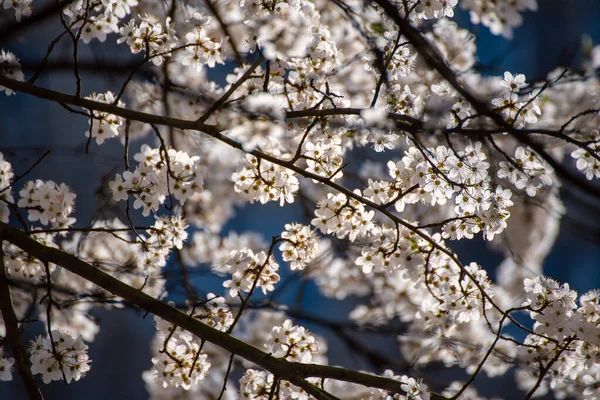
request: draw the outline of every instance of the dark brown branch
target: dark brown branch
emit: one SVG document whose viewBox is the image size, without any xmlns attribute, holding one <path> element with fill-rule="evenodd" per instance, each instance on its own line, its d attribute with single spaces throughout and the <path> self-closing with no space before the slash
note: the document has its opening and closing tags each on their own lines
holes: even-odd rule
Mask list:
<svg viewBox="0 0 600 400">
<path fill-rule="evenodd" d="M 13 356 L 26 391 L 30 399 L 37 399 L 42 400 L 43 396 L 37 385 L 29 366 L 21 340 L 21 337 L 18 325 L 18 321 L 12 303 L 9 286 L 7 271 L 4 262 L 4 255 L 1 251 L 1 246 L 3 237 L 0 232 L 0 309 L 6 330 L 6 340 L 12 351 Z"/>
<path fill-rule="evenodd" d="M 219 99 L 212 104 L 198 120 L 199 123 L 203 123 L 217 110 L 224 104 L 235 91 L 240 86 L 246 81 L 264 60 L 264 57 L 261 55 L 236 82 L 232 84 L 228 91 L 223 94 Z"/>
<path fill-rule="evenodd" d="M 221 133 L 215 126 L 196 121 L 184 120 L 134 111 L 112 105 L 81 98 L 24 83 L 0 75 L 0 84 L 13 90 L 25 92 L 34 96 L 57 102 L 67 103 L 92 110 L 103 111 L 132 120 L 152 124 L 169 126 L 184 130 L 199 131 L 220 141 L 234 148 L 244 151 L 241 143 Z M 346 187 L 334 182 L 329 178 L 312 173 L 270 154 L 257 150 L 246 153 L 286 168 L 314 181 L 322 183 L 337 191 L 346 195 L 348 199 L 354 199 L 371 208 L 378 211 L 395 223 L 403 226 L 428 242 L 431 246 L 447 255 L 474 282 L 478 282 L 470 273 L 465 270 L 463 265 L 452 251 L 432 240 L 428 233 L 421 230 L 416 226 L 404 220 L 382 206 L 365 198 Z M 491 297 L 485 295 L 485 291 L 476 284 L 493 307 L 502 314 L 502 310 Z M 534 333 L 513 318 L 509 316 L 510 321 L 520 328 L 529 333 Z M 600 188 L 595 188 L 599 198 L 600 196 Z"/>
<path fill-rule="evenodd" d="M 107 274 L 74 256 L 58 249 L 48 247 L 32 239 L 24 232 L 0 221 L 0 237 L 12 243 L 27 253 L 43 262 L 50 262 L 62 267 L 134 305 L 160 317 L 167 321 L 188 331 L 207 341 L 212 343 L 251 362 L 300 387 L 318 399 L 334 399 L 336 398 L 304 380 L 308 377 L 315 377 L 337 379 L 383 389 L 396 393 L 403 393 L 399 382 L 383 377 L 337 367 L 313 364 L 293 363 L 266 353 L 232 336 L 211 327 L 177 309 L 138 290 Z M 432 393 L 432 399 L 443 399 L 443 397 Z"/>
</svg>

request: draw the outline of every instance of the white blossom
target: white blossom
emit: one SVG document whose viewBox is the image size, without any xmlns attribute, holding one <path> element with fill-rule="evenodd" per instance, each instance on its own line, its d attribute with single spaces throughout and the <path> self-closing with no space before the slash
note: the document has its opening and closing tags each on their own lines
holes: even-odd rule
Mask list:
<svg viewBox="0 0 600 400">
<path fill-rule="evenodd" d="M 12 381 L 12 368 L 14 364 L 14 358 L 8 357 L 4 357 L 4 351 L 0 348 L 0 381 Z"/>
<path fill-rule="evenodd" d="M 24 75 L 20 68 L 20 64 L 18 59 L 12 52 L 1 49 L 0 52 L 0 75 L 13 79 L 17 81 L 24 81 Z M 11 89 L 1 86 L 0 87 L 0 92 L 5 91 L 8 96 L 14 93 Z M 8 8 L 6 4 L 13 4 L 13 0 L 4 0 L 4 8 Z M 18 2 L 15 0 L 14 2 L 20 7 L 21 4 L 26 4 L 26 2 Z M 21 18 L 17 17 L 18 21 Z"/>
<path fill-rule="evenodd" d="M 87 353 L 88 346 L 83 341 L 81 336 L 74 338 L 57 330 L 53 330 L 52 335 L 42 336 L 38 336 L 35 340 L 31 342 L 29 348 L 31 364 L 31 372 L 34 374 L 41 374 L 44 384 L 54 380 L 61 380 L 66 379 L 66 383 L 79 380 L 90 370 L 90 360 Z"/>
</svg>

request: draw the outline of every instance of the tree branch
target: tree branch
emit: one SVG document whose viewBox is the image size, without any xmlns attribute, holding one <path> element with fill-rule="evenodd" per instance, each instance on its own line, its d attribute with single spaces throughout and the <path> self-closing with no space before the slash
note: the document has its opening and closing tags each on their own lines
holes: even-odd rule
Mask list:
<svg viewBox="0 0 600 400">
<path fill-rule="evenodd" d="M 29 367 L 28 361 L 21 341 L 21 337 L 18 325 L 18 321 L 12 303 L 9 287 L 7 271 L 4 261 L 4 255 L 1 249 L 3 236 L 0 230 L 0 309 L 6 330 L 6 340 L 11 348 L 18 370 L 27 393 L 30 399 L 34 400 L 43 400 L 42 394 Z"/>
<path fill-rule="evenodd" d="M 320 400 L 324 399 L 330 400 L 335 398 L 305 381 L 304 377 L 315 377 L 336 379 L 382 389 L 397 393 L 403 393 L 400 387 L 400 382 L 387 378 L 342 368 L 322 365 L 293 363 L 266 353 L 226 333 L 212 328 L 198 320 L 191 317 L 183 312 L 128 285 L 70 254 L 58 249 L 45 246 L 31 238 L 24 232 L 0 221 L 0 237 L 12 243 L 27 253 L 43 262 L 51 262 L 72 272 L 132 304 L 160 317 L 167 321 L 188 331 L 207 341 L 258 365 L 279 377 L 300 387 Z M 432 393 L 432 399 L 444 399 L 444 397 Z"/>
<path fill-rule="evenodd" d="M 73 96 L 10 79 L 0 75 L 0 85 L 5 86 L 15 91 L 22 91 L 38 97 L 62 103 L 66 103 L 97 111 L 103 111 L 129 119 L 151 124 L 171 126 L 183 130 L 192 130 L 199 131 L 220 141 L 234 148 L 244 151 L 241 143 L 221 133 L 217 127 L 197 121 L 184 120 L 134 111 L 112 105 Z M 442 252 L 458 265 L 465 274 L 470 277 L 473 282 L 477 282 L 470 272 L 465 271 L 464 266 L 450 249 L 440 245 L 425 232 L 386 209 L 385 205 L 378 204 L 356 193 L 348 188 L 334 182 L 329 178 L 307 171 L 303 168 L 259 150 L 254 150 L 246 153 L 284 167 L 305 177 L 324 184 L 350 198 L 354 199 L 371 208 L 378 211 L 395 223 L 401 225 L 410 230 L 428 242 L 434 248 Z M 510 316 L 509 320 L 529 333 L 533 332 Z M 490 296 L 485 296 L 495 309 L 502 313 L 503 311 Z M 595 189 L 600 197 L 600 188 Z"/>
</svg>

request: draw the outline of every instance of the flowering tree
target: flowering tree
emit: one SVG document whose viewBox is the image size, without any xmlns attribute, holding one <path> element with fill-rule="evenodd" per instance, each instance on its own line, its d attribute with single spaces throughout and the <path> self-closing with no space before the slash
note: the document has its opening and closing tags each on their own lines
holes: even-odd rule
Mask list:
<svg viewBox="0 0 600 400">
<path fill-rule="evenodd" d="M 10 158 L 0 155 L 0 297 L 1 325 L 0 380 L 10 380 L 17 371 L 32 399 L 43 398 L 37 375 L 43 382 L 80 380 L 93 367 L 86 351 L 100 328 L 89 312 L 95 307 L 132 307 L 154 315 L 156 330 L 151 369 L 142 375 L 152 399 L 182 398 L 221 399 L 480 399 L 473 384 L 479 375 L 500 376 L 512 368 L 526 399 L 552 391 L 557 397 L 600 398 L 600 291 L 581 294 L 543 275 L 542 262 L 554 243 L 563 209 L 558 190 L 564 184 L 600 197 L 600 190 L 591 181 L 600 177 L 599 86 L 600 47 L 591 51 L 584 69 L 579 72 L 558 68 L 543 82 L 527 82 L 523 74 L 507 72 L 498 77 L 482 77 L 474 68 L 476 48 L 473 35 L 451 20 L 456 6 L 469 10 L 472 21 L 508 38 L 524 12 L 538 8 L 535 0 L 465 0 L 283 1 L 70 0 L 39 5 L 27 0 L 3 0 L 3 17 L 11 17 L 0 32 L 0 89 L 8 95 L 32 96 L 62 105 L 66 116 L 89 120 L 86 149 L 119 139 L 123 145 L 123 165 L 100 189 L 111 197 L 90 224 L 76 220 L 75 194 L 66 184 L 34 179 L 41 158 L 26 171 L 13 171 Z M 396 368 L 365 372 L 327 364 L 327 342 L 300 325 L 307 315 L 277 302 L 288 281 L 313 280 L 323 295 L 340 301 L 351 296 L 361 300 L 344 327 L 330 321 L 312 320 L 341 334 L 359 351 L 351 332 L 370 330 L 396 337 L 403 360 L 376 360 L 375 364 Z M 127 79 L 105 93 L 84 93 L 80 49 L 90 43 L 116 42 L 136 56 L 124 61 Z M 269 241 L 254 232 L 220 233 L 244 202 L 300 204 L 305 219 L 281 222 L 281 234 Z M 12 39 L 41 20 L 60 19 L 62 33 L 51 41 L 30 76 L 24 76 L 17 55 L 7 50 Z M 458 258 L 448 244 L 480 235 L 506 255 L 493 282 L 480 264 Z M 56 43 L 71 40 L 74 93 L 53 91 L 35 82 L 46 72 Z M 464 368 L 470 379 L 444 387 L 430 380 L 423 367 L 433 363 Z M 190 275 L 205 267 L 223 279 L 222 295 L 200 293 Z M 165 267 L 178 264 L 185 300 L 167 303 Z M 26 322 L 35 317 L 47 330 L 27 346 L 21 337 Z M 222 85 L 207 78 L 206 70 L 224 62 L 236 66 Z M 360 159 L 368 151 L 374 161 Z"/>
</svg>

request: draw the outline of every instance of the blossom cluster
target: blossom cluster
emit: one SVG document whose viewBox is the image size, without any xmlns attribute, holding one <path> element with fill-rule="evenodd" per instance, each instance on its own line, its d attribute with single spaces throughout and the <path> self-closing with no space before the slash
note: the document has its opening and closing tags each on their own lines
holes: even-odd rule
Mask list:
<svg viewBox="0 0 600 400">
<path fill-rule="evenodd" d="M 309 263 L 317 256 L 318 248 L 318 242 L 314 233 L 309 226 L 295 223 L 285 225 L 285 231 L 281 234 L 282 242 L 279 248 L 282 253 L 282 257 L 284 261 L 289 262 L 292 270 L 301 270 L 305 268 L 307 263 Z"/>
<path fill-rule="evenodd" d="M 205 64 L 212 68 L 216 63 L 223 64 L 227 54 L 226 51 L 227 47 L 225 45 L 228 39 L 224 38 L 209 37 L 204 27 L 198 26 L 191 31 L 187 33 L 185 37 L 186 41 L 186 54 L 182 60 L 182 65 L 189 65 L 199 71 Z"/>
<path fill-rule="evenodd" d="M 356 258 L 356 265 L 360 266 L 363 273 L 367 274 L 373 271 L 378 272 L 389 272 L 401 267 L 409 271 L 416 271 L 424 262 L 424 258 L 418 245 L 425 245 L 425 243 L 414 234 L 407 229 L 402 228 L 394 229 L 388 226 L 382 226 L 376 225 L 371 229 L 367 243 L 362 249 L 360 256 Z"/>
<path fill-rule="evenodd" d="M 260 46 L 267 58 L 272 59 L 279 58 L 284 60 L 290 57 L 302 57 L 306 55 L 306 48 L 312 41 L 311 27 L 314 23 L 315 13 L 314 7 L 302 7 L 301 3 L 284 3 L 278 4 L 274 1 L 263 3 L 251 0 L 246 0 L 241 3 L 249 16 L 256 16 L 247 22 L 251 32 L 255 32 L 256 43 Z"/>
<path fill-rule="evenodd" d="M 223 381 L 229 362 L 230 354 L 221 348 L 209 342 L 204 341 L 181 328 L 176 326 L 161 318 L 155 317 L 157 331 L 152 343 L 152 347 L 154 356 L 152 368 L 144 372 L 143 376 L 150 398 L 165 400 L 173 398 L 216 398 L 221 395 L 223 400 L 237 400 L 236 389 L 232 383 L 226 385 L 227 392 L 222 393 Z M 186 301 L 184 311 L 191 318 L 198 319 L 212 328 L 226 332 L 232 325 L 234 319 L 231 311 L 222 296 L 208 293 L 205 300 L 199 300 L 193 302 Z M 195 352 L 191 361 L 188 355 L 191 351 Z"/>
<path fill-rule="evenodd" d="M 303 389 L 292 384 L 287 381 L 277 382 L 272 374 L 266 371 L 251 369 L 247 369 L 244 375 L 240 380 L 240 398 L 246 400 L 268 400 L 270 393 L 277 393 L 277 398 L 286 399 L 296 399 L 307 400 L 311 398 Z"/>
<path fill-rule="evenodd" d="M 274 381 L 274 376 L 268 372 L 251 369 L 247 369 L 244 375 L 240 380 L 240 394 L 242 399 L 253 400 L 257 400 L 268 399 L 267 395 L 271 392 Z"/>
<path fill-rule="evenodd" d="M 225 331 L 232 325 L 234 320 L 233 315 L 225 301 L 224 297 L 215 295 L 212 293 L 208 293 L 206 302 L 201 303 L 200 305 L 196 305 L 194 312 L 193 317 L 198 319 L 204 322 L 208 325 L 218 330 Z"/>
<path fill-rule="evenodd" d="M 235 250 L 231 252 L 225 266 L 231 275 L 231 279 L 224 281 L 223 286 L 229 289 L 229 294 L 233 297 L 237 296 L 239 292 L 250 292 L 253 287 L 260 288 L 265 295 L 269 291 L 274 290 L 274 285 L 279 281 L 280 277 L 277 273 L 279 266 L 272 255 L 268 255 L 263 251 L 256 253 L 246 247 L 239 250 Z"/>
<path fill-rule="evenodd" d="M 341 140 L 337 137 L 331 138 L 325 138 L 313 142 L 309 142 L 304 145 L 304 151 L 303 156 L 306 160 L 307 167 L 307 171 L 330 179 L 335 182 L 343 177 L 343 171 L 341 171 L 342 162 L 341 153 L 342 155 Z"/>
<path fill-rule="evenodd" d="M 167 264 L 167 259 L 170 252 L 174 247 L 180 250 L 183 246 L 183 242 L 187 239 L 188 234 L 186 230 L 188 226 L 185 220 L 179 216 L 156 216 L 156 221 L 149 231 L 149 237 L 146 239 L 140 239 L 140 250 L 138 254 L 138 262 L 146 272 L 155 269 L 159 269 Z"/>
<path fill-rule="evenodd" d="M 177 38 L 170 19 L 167 16 L 164 27 L 159 19 L 153 15 L 148 14 L 140 16 L 140 23 L 138 25 L 134 19 L 130 19 L 128 23 L 123 25 L 119 30 L 121 36 L 117 41 L 119 44 L 125 42 L 130 48 L 132 53 L 136 54 L 142 51 L 146 52 L 146 55 L 154 65 L 161 65 L 166 57 L 170 56 L 171 51 L 175 46 L 177 42 Z"/>
<path fill-rule="evenodd" d="M 388 161 L 389 174 L 395 182 L 369 179 L 369 184 L 363 194 L 370 200 L 378 204 L 393 204 L 398 212 L 404 212 L 407 205 L 419 203 L 444 206 L 449 199 L 454 199 L 454 218 L 443 226 L 443 237 L 452 239 L 473 238 L 474 234 L 481 231 L 487 240 L 493 240 L 494 236 L 502 232 L 507 226 L 506 220 L 511 216 L 508 208 L 514 204 L 511 200 L 512 192 L 499 186 L 494 189 L 491 184 L 491 178 L 488 171 L 490 164 L 480 142 L 469 143 L 463 150 L 452 149 L 441 145 L 435 148 L 421 149 L 411 146 L 399 162 Z"/>
<path fill-rule="evenodd" d="M 100 145 L 106 140 L 124 133 L 125 122 L 124 118 L 113 115 L 106 112 L 93 111 L 90 120 L 89 119 L 90 129 L 86 133 L 86 137 L 95 138 L 97 144 Z M 115 96 L 111 91 L 98 94 L 94 93 L 84 98 L 97 102 L 109 104 L 115 104 L 120 107 L 124 107 L 125 105 L 119 98 L 118 102 Z"/>
<path fill-rule="evenodd" d="M 533 93 L 529 93 L 527 98 L 523 99 L 519 91 L 527 86 L 524 75 L 520 74 L 514 75 L 509 72 L 505 72 L 503 81 L 499 84 L 505 89 L 495 98 L 491 102 L 504 117 L 511 124 L 521 128 L 527 125 L 537 122 L 538 116 L 542 113 L 537 101 L 537 96 Z"/>
<path fill-rule="evenodd" d="M 270 334 L 267 338 L 264 346 L 268 352 L 276 357 L 282 357 L 290 361 L 305 363 L 311 363 L 313 354 L 318 353 L 319 348 L 318 343 L 312 335 L 302 326 L 293 325 L 292 321 L 288 319 L 284 321 L 282 325 L 273 327 Z"/>
<path fill-rule="evenodd" d="M 325 344 L 323 339 L 318 339 L 305 328 L 294 324 L 281 313 L 264 312 L 259 314 L 253 322 L 247 321 L 253 331 L 251 337 L 247 338 L 249 342 L 259 344 L 276 357 L 282 357 L 289 361 L 306 363 L 315 362 L 323 362 L 321 343 Z M 311 398 L 303 389 L 283 380 L 276 380 L 271 372 L 248 368 L 240 380 L 240 395 L 242 399 L 267 400 L 271 392 L 278 398 L 305 399 L 307 400 Z M 310 377 L 307 381 L 314 384 L 319 381 Z"/>
<path fill-rule="evenodd" d="M 34 181 L 28 181 L 19 192 L 20 199 L 18 201 L 17 206 L 28 210 L 28 219 L 33 222 L 38 221 L 44 225 L 50 224 L 53 228 L 57 228 L 61 229 L 70 227 L 75 221 L 75 218 L 71 216 L 75 208 L 75 200 L 76 196 L 66 184 L 62 183 L 60 185 L 52 181 L 43 181 L 38 179 Z"/>
<path fill-rule="evenodd" d="M 38 336 L 35 340 L 31 342 L 29 347 L 30 359 L 32 366 L 30 371 L 34 374 L 41 374 L 44 383 L 48 383 L 54 380 L 61 380 L 65 379 L 67 383 L 81 379 L 90 369 L 90 361 L 87 351 L 88 347 L 80 336 L 74 338 L 57 330 L 53 330 L 51 335 L 43 336 Z"/>
<path fill-rule="evenodd" d="M 588 180 L 595 178 L 600 178 L 600 132 L 597 130 L 593 130 L 589 135 L 588 139 L 586 142 L 588 148 L 582 148 L 580 147 L 571 152 L 571 157 L 576 160 L 576 165 L 577 169 L 583 172 Z"/>
<path fill-rule="evenodd" d="M 545 376 L 540 394 L 548 392 L 548 384 L 557 396 L 563 397 L 582 394 L 587 398 L 595 398 L 600 395 L 597 382 L 600 371 L 598 364 L 600 357 L 600 329 L 597 325 L 600 321 L 600 292 L 594 290 L 579 296 L 579 308 L 576 303 L 578 295 L 568 284 L 559 285 L 555 280 L 541 276 L 525 280 L 524 287 L 527 298 L 523 305 L 528 307 L 531 318 L 535 321 L 533 331 L 519 348 L 519 358 L 524 364 L 518 372 L 518 383 L 523 390 L 528 390 L 537 379 L 539 365 L 543 365 L 550 369 L 551 373 Z M 566 384 L 567 379 L 572 383 Z"/>
<path fill-rule="evenodd" d="M 248 154 L 245 160 L 244 167 L 232 175 L 235 191 L 240 194 L 247 201 L 251 203 L 257 200 L 263 204 L 272 201 L 279 201 L 282 207 L 285 203 L 294 203 L 294 194 L 299 190 L 299 182 L 294 173 L 287 169 L 279 166 L 268 161 L 259 159 L 253 156 Z"/>
<path fill-rule="evenodd" d="M 227 274 L 229 267 L 227 267 L 226 262 L 229 258 L 230 253 L 241 248 L 247 248 L 251 250 L 256 254 L 269 245 L 260 234 L 253 232 L 248 232 L 241 234 L 235 232 L 231 232 L 226 236 L 222 237 L 218 233 L 207 231 L 196 231 L 193 234 L 187 246 L 184 246 L 181 252 L 183 262 L 186 266 L 193 267 L 203 264 L 209 264 L 213 272 L 220 275 Z"/>
<path fill-rule="evenodd" d="M 119 26 L 131 12 L 133 7 L 138 5 L 138 0 L 122 0 L 112 1 L 104 0 L 93 4 L 86 1 L 79 1 L 71 3 L 63 9 L 63 13 L 72 26 L 79 29 L 74 32 L 85 44 L 89 44 L 92 40 L 96 39 L 101 42 L 106 41 L 108 35 L 119 32 Z"/>
<path fill-rule="evenodd" d="M 512 38 L 513 29 L 521 25 L 523 20 L 521 13 L 525 11 L 536 11 L 538 7 L 537 0 L 521 0 L 517 1 L 501 0 L 497 1 L 491 0 L 462 0 L 461 7 L 469 10 L 470 14 L 471 22 L 475 24 L 482 24 L 488 27 L 493 34 L 498 35 L 502 35 L 508 38 Z M 434 2 L 439 2 L 439 0 L 434 0 Z"/>
<path fill-rule="evenodd" d="M 173 197 L 183 205 L 195 192 L 202 190 L 204 181 L 199 156 L 190 157 L 186 152 L 173 149 L 163 150 L 159 148 L 154 148 L 144 145 L 134 158 L 139 163 L 134 172 L 126 171 L 122 174 L 117 174 L 114 180 L 109 183 L 115 201 L 127 200 L 132 193 L 135 199 L 133 206 L 136 209 L 143 208 L 143 215 L 148 216 L 150 211 L 157 212 L 159 205 L 164 204 L 166 197 Z"/>
<path fill-rule="evenodd" d="M 13 9 L 15 13 L 15 18 L 17 22 L 21 22 L 23 17 L 29 17 L 32 12 L 31 3 L 32 5 L 32 0 L 3 0 L 3 9 Z"/>
<path fill-rule="evenodd" d="M 12 367 L 14 364 L 14 358 L 8 357 L 4 357 L 4 351 L 0 347 L 0 381 L 8 381 L 12 380 Z"/>
<path fill-rule="evenodd" d="M 553 170 L 546 161 L 542 159 L 534 152 L 531 149 L 519 146 L 516 150 L 514 158 L 507 161 L 501 161 L 499 170 L 497 174 L 499 178 L 508 179 L 517 189 L 524 190 L 529 196 L 534 197 L 538 191 L 542 188 L 551 186 L 556 179 L 554 176 Z"/>
<path fill-rule="evenodd" d="M 43 262 L 35 258 L 29 256 L 25 251 L 10 243 L 3 243 L 3 250 L 5 253 L 5 264 L 10 275 L 16 278 L 29 279 L 41 279 L 45 273 L 45 268 Z M 46 246 L 56 248 L 57 246 L 52 235 L 45 233 L 35 233 L 32 236 L 36 241 Z M 53 264 L 48 264 L 51 271 L 53 270 Z"/>
<path fill-rule="evenodd" d="M 13 79 L 17 81 L 24 81 L 24 75 L 20 68 L 20 64 L 18 59 L 12 52 L 4 50 L 0 50 L 0 75 Z M 5 91 L 8 96 L 14 93 L 11 89 L 1 86 L 0 87 L 0 92 Z M 3 4 L 10 4 L 9 0 L 5 0 Z M 25 2 L 18 2 L 18 4 L 22 4 Z"/>
<path fill-rule="evenodd" d="M 14 199 L 11 192 L 11 184 L 14 177 L 12 166 L 8 161 L 4 159 L 4 155 L 0 152 L 0 221 L 7 223 L 9 218 L 9 209 L 8 204 L 13 203 Z"/>
<path fill-rule="evenodd" d="M 173 325 L 157 316 L 155 316 L 155 323 L 159 339 L 162 345 L 156 356 L 152 358 L 154 377 L 160 381 L 165 388 L 171 386 L 180 387 L 188 391 L 193 385 L 197 385 L 200 381 L 204 380 L 212 364 L 207 360 L 208 356 L 202 353 L 202 341 L 196 336 L 180 328 Z"/>
<path fill-rule="evenodd" d="M 357 237 L 366 235 L 370 231 L 373 226 L 372 220 L 375 214 L 374 211 L 367 211 L 364 205 L 355 199 L 349 198 L 342 193 L 336 194 L 329 193 L 326 198 L 319 201 L 317 210 L 315 210 L 315 217 L 311 222 L 314 226 L 318 228 L 323 232 L 329 234 L 334 234 L 339 238 L 343 238 L 347 237 L 351 242 L 355 241 Z"/>
</svg>

